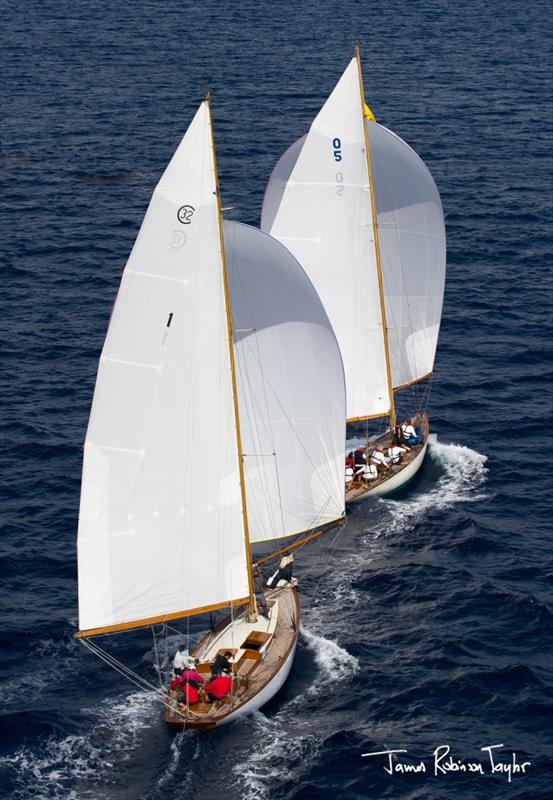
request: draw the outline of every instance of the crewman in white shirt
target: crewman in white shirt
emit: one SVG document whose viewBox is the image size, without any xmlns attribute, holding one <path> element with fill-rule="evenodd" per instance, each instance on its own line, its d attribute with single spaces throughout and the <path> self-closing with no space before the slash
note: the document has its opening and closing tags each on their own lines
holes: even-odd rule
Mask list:
<svg viewBox="0 0 553 800">
<path fill-rule="evenodd" d="M 379 471 L 387 469 L 390 463 L 381 446 L 379 446 L 374 451 L 371 456 L 371 463 L 376 466 Z"/>
<path fill-rule="evenodd" d="M 191 661 L 193 664 L 195 660 L 190 658 L 186 645 L 181 644 L 178 648 L 173 661 L 173 673 L 178 676 L 184 671 L 189 668 Z"/>
<path fill-rule="evenodd" d="M 363 468 L 362 479 L 366 484 L 374 480 L 378 477 L 378 470 L 375 464 L 369 463 L 370 464 L 365 464 Z"/>
<path fill-rule="evenodd" d="M 390 460 L 391 464 L 397 464 L 401 463 L 402 458 L 403 454 L 408 452 L 407 448 L 392 444 L 387 451 L 387 455 Z"/>
<path fill-rule="evenodd" d="M 419 443 L 420 439 L 412 423 L 411 419 L 407 419 L 401 426 L 403 435 L 403 439 L 408 446 L 413 446 Z"/>
</svg>

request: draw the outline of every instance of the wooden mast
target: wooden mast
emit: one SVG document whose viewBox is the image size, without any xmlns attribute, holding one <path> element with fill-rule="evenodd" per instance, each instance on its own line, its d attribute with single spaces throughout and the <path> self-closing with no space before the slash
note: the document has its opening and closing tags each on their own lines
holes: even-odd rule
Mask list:
<svg viewBox="0 0 553 800">
<path fill-rule="evenodd" d="M 383 335 L 390 408 L 389 416 L 390 420 L 390 427 L 393 432 L 396 422 L 396 418 L 389 349 L 388 335 L 382 274 L 375 196 L 370 149 L 365 111 L 366 104 L 365 100 L 364 87 L 361 65 L 359 43 L 355 44 L 355 54 L 358 70 L 361 106 L 369 185 L 370 190 L 371 206 L 375 244 L 376 261 Z"/>
<path fill-rule="evenodd" d="M 245 487 L 243 456 L 240 425 L 236 375 L 233 342 L 233 335 L 227 265 L 226 261 L 222 220 L 222 214 L 217 167 L 216 154 L 209 93 L 207 93 L 205 100 L 208 110 L 211 136 L 214 171 L 216 200 L 224 290 L 231 375 L 236 437 L 238 454 L 240 485 L 248 577 L 249 599 L 249 613 L 251 618 L 256 616 L 256 608 L 253 577 Z"/>
</svg>

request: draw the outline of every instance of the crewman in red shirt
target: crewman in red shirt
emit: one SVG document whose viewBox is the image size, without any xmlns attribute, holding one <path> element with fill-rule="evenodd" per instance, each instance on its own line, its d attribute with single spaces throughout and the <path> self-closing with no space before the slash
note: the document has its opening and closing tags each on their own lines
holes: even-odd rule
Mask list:
<svg viewBox="0 0 553 800">
<path fill-rule="evenodd" d="M 226 669 L 222 673 L 210 681 L 205 687 L 205 691 L 208 697 L 211 702 L 217 702 L 230 694 L 232 687 L 232 680 Z"/>
</svg>

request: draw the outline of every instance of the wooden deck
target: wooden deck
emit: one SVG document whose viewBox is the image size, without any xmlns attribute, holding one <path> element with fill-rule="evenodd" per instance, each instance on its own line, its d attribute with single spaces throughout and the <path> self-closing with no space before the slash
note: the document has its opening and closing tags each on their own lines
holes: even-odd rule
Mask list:
<svg viewBox="0 0 553 800">
<path fill-rule="evenodd" d="M 368 483 L 364 483 L 361 479 L 351 482 L 346 488 L 346 502 L 350 502 L 370 493 L 378 487 L 383 487 L 386 482 L 403 471 L 408 465 L 412 463 L 422 450 L 428 439 L 429 430 L 428 415 L 422 410 L 412 417 L 413 425 L 420 427 L 423 434 L 422 442 L 418 445 L 411 448 L 409 452 L 403 455 L 403 461 L 399 464 L 390 466 L 387 470 L 380 472 L 378 478 Z M 366 450 L 368 461 L 376 446 L 381 446 L 385 448 L 391 446 L 392 434 L 388 431 L 372 442 Z"/>
<path fill-rule="evenodd" d="M 191 655 L 201 660 L 196 669 L 209 680 L 210 674 L 210 664 L 218 650 L 233 650 L 233 691 L 230 697 L 216 703 L 202 702 L 184 709 L 178 706 L 175 693 L 168 689 L 164 714 L 165 723 L 177 728 L 210 729 L 240 712 L 246 704 L 251 704 L 253 710 L 271 697 L 270 684 L 277 681 L 279 672 L 292 652 L 299 634 L 300 618 L 299 596 L 295 587 L 285 587 L 265 594 L 271 609 L 269 622 L 260 616 L 257 623 L 247 623 L 247 613 L 244 609 L 231 626 L 231 617 L 226 618 L 217 628 L 202 639 L 191 651 Z M 233 648 L 229 644 L 231 637 L 238 646 Z"/>
</svg>

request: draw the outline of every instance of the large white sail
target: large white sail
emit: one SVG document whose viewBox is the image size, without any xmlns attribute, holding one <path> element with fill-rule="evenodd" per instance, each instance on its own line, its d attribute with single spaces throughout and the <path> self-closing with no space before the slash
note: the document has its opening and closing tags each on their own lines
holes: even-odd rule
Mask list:
<svg viewBox="0 0 553 800">
<path fill-rule="evenodd" d="M 378 224 L 379 239 L 393 386 L 397 388 L 428 376 L 433 367 L 441 317 L 445 281 L 446 245 L 443 211 L 438 191 L 430 172 L 417 154 L 398 136 L 376 122 L 367 121 Z"/>
<path fill-rule="evenodd" d="M 224 223 L 225 250 L 228 268 L 233 322 L 250 541 L 254 543 L 293 535 L 340 518 L 344 512 L 343 452 L 345 435 L 345 385 L 340 351 L 326 313 L 314 288 L 298 262 L 280 242 L 252 227 L 229 221 Z"/>
<path fill-rule="evenodd" d="M 306 137 L 289 150 L 277 164 L 267 187 L 261 222 L 262 229 L 279 239 L 296 256 L 312 281 L 325 307 L 339 342 L 345 369 L 347 392 L 347 418 L 351 419 L 385 415 L 390 409 L 381 307 L 379 295 L 372 215 L 357 61 L 353 59 L 313 123 Z"/>
<path fill-rule="evenodd" d="M 126 265 L 101 358 L 85 447 L 78 543 L 79 575 L 79 623 L 82 631 L 132 625 L 144 621 L 222 605 L 248 596 L 248 581 L 224 289 L 218 223 L 215 171 L 209 106 L 204 101 L 155 190 L 132 253 Z"/>
</svg>

